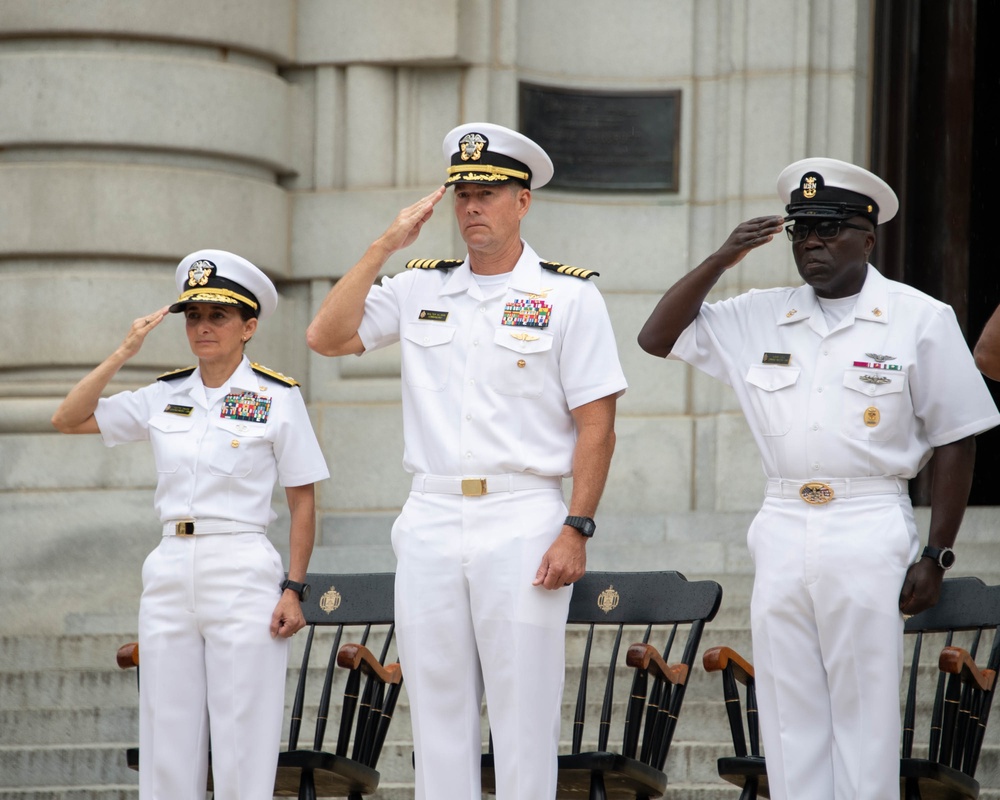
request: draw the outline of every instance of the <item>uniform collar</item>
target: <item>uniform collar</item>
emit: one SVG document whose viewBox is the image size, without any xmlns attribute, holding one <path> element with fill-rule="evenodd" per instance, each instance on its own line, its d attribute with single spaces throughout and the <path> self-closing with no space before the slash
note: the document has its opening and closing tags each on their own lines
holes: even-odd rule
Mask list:
<svg viewBox="0 0 1000 800">
<path fill-rule="evenodd" d="M 857 299 L 853 313 L 854 320 L 863 320 L 882 323 L 889 323 L 888 293 L 889 281 L 869 263 L 865 280 Z M 775 323 L 779 326 L 797 322 L 821 315 L 818 299 L 813 289 L 806 284 L 794 289 L 788 298 L 784 307 L 780 309 Z"/>
<path fill-rule="evenodd" d="M 508 288 L 527 293 L 538 293 L 542 281 L 540 259 L 533 249 L 522 239 L 522 253 L 510 275 Z M 477 290 L 478 286 L 472 273 L 468 255 L 467 254 L 464 263 L 450 274 L 441 289 L 440 295 L 450 295 Z"/>
<path fill-rule="evenodd" d="M 250 365 L 249 359 L 244 355 L 240 363 L 228 381 L 228 390 L 231 391 L 237 388 L 242 390 L 256 392 L 261 391 L 260 380 Z M 207 407 L 207 395 L 201 378 L 200 367 L 196 367 L 192 373 L 175 386 L 174 393 L 186 395 L 203 407 Z"/>
</svg>

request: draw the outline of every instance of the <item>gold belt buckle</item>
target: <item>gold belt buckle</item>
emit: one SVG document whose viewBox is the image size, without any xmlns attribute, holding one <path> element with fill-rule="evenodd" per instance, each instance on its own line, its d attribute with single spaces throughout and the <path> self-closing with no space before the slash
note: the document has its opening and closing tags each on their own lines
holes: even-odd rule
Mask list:
<svg viewBox="0 0 1000 800">
<path fill-rule="evenodd" d="M 819 482 L 810 482 L 800 486 L 799 493 L 801 499 L 807 503 L 817 505 L 822 505 L 828 503 L 834 499 L 834 492 L 831 486 L 825 483 Z"/>
<path fill-rule="evenodd" d="M 462 493 L 465 496 L 481 496 L 487 494 L 487 487 L 486 478 L 476 478 L 474 479 L 463 479 L 461 483 Z"/>
<path fill-rule="evenodd" d="M 175 536 L 193 536 L 195 524 L 191 519 L 186 521 L 178 521 L 175 526 Z"/>
</svg>

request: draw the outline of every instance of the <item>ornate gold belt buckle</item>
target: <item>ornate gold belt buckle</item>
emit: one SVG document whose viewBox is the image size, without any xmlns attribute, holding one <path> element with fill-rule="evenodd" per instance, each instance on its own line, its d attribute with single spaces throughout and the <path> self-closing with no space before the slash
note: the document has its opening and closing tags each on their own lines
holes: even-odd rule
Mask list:
<svg viewBox="0 0 1000 800">
<path fill-rule="evenodd" d="M 461 485 L 463 496 L 481 496 L 487 494 L 486 478 L 476 478 L 474 479 L 463 479 Z"/>
<path fill-rule="evenodd" d="M 178 521 L 175 526 L 175 536 L 194 536 L 194 521 L 189 520 L 187 521 Z"/>
<path fill-rule="evenodd" d="M 831 486 L 825 483 L 819 482 L 809 482 L 800 487 L 799 492 L 801 499 L 807 503 L 816 505 L 820 505 L 828 503 L 834 499 L 834 492 Z"/>
</svg>

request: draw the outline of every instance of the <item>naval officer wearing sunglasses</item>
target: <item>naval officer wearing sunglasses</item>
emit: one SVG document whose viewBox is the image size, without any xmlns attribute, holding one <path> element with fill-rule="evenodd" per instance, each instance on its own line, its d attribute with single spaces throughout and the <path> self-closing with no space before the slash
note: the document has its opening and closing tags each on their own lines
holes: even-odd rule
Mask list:
<svg viewBox="0 0 1000 800">
<path fill-rule="evenodd" d="M 1000 423 L 1000 416 L 978 371 L 950 307 L 906 285 L 886 279 L 869 262 L 878 226 L 891 220 L 899 207 L 895 192 L 879 177 L 854 165 L 828 158 L 809 158 L 790 165 L 779 175 L 777 188 L 787 214 L 743 221 L 717 251 L 668 289 L 638 335 L 641 347 L 651 354 L 683 361 L 732 386 L 754 436 L 767 480 L 763 505 L 746 536 L 755 569 L 751 621 L 760 720 L 771 798 L 884 800 L 898 795 L 900 721 L 898 691 L 902 668 L 903 614 L 914 614 L 937 603 L 944 572 L 955 562 L 953 547 L 971 487 L 976 435 Z M 713 303 L 703 302 L 721 277 L 752 250 L 773 241 L 785 224 L 803 286 L 757 290 Z M 933 458 L 934 472 L 927 546 L 922 549 L 906 484 Z"/>
</svg>

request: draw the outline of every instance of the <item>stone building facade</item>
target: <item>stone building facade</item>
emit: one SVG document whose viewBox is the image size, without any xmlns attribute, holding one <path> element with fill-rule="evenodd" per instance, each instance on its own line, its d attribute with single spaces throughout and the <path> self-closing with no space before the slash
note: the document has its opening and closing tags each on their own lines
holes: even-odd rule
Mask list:
<svg viewBox="0 0 1000 800">
<path fill-rule="evenodd" d="M 138 566 L 159 530 L 151 509 L 152 461 L 144 445 L 108 451 L 95 437 L 59 437 L 47 422 L 66 390 L 119 343 L 131 321 L 173 299 L 173 269 L 182 255 L 202 247 L 228 248 L 253 260 L 274 278 L 281 296 L 279 310 L 255 338 L 248 355 L 301 381 L 333 475 L 318 492 L 321 533 L 327 546 L 348 548 L 375 537 L 388 542 L 389 523 L 408 491 L 401 463 L 398 352 L 325 360 L 306 351 L 303 332 L 324 295 L 401 208 L 442 182 L 441 137 L 458 123 L 482 119 L 517 127 L 519 83 L 583 90 L 680 90 L 679 187 L 675 192 L 579 192 L 543 189 L 537 193 L 523 233 L 542 257 L 599 270 L 630 388 L 619 404 L 618 446 L 599 521 L 604 530 L 659 530 L 668 514 L 693 514 L 699 525 L 757 508 L 762 480 L 753 443 L 729 390 L 676 363 L 661 363 L 639 351 L 634 336 L 663 290 L 716 247 L 742 218 L 780 211 L 773 184 L 783 165 L 812 154 L 867 163 L 871 9 L 868 0 L 47 0 L 0 0 L 0 445 L 0 596 L 11 628 L 58 629 L 69 615 L 132 606 L 138 593 Z M 192 360 L 178 321 L 168 319 L 112 388 L 133 387 Z M 719 295 L 798 280 L 787 243 L 777 242 L 753 254 L 718 286 Z M 388 263 L 390 274 L 411 257 L 461 257 L 465 252 L 446 199 L 415 245 Z"/>
</svg>

